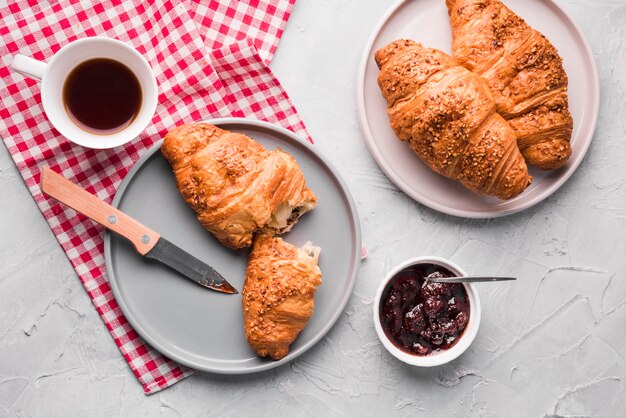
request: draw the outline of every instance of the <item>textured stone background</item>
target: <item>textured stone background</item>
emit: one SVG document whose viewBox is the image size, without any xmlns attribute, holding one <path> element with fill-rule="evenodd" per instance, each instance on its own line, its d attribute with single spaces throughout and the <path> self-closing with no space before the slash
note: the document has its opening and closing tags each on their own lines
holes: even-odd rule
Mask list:
<svg viewBox="0 0 626 418">
<path fill-rule="evenodd" d="M 289 365 L 263 374 L 227 378 L 200 373 L 156 395 L 146 397 L 118 351 L 72 269 L 23 184 L 4 146 L 0 150 L 0 416 L 259 416 L 458 416 L 624 416 L 626 412 L 626 239 L 626 170 L 623 166 L 626 150 L 626 0 L 566 0 L 564 4 L 583 28 L 595 52 L 600 74 L 602 98 L 598 128 L 588 155 L 572 179 L 555 195 L 528 211 L 498 220 L 473 221 L 443 216 L 417 204 L 396 189 L 380 171 L 362 143 L 355 110 L 355 73 L 367 37 L 392 0 L 298 0 L 272 66 L 297 106 L 322 151 L 338 166 L 354 195 L 361 218 L 364 241 L 372 255 L 363 263 L 356 289 L 343 316 L 322 343 Z M 393 265 L 409 257 L 431 254 L 450 258 L 471 272 L 511 274 L 521 278 L 514 284 L 479 285 L 484 308 L 482 328 L 468 353 L 447 366 L 426 370 L 410 368 L 393 359 L 378 342 L 371 321 L 371 298 L 382 276 Z"/>
</svg>

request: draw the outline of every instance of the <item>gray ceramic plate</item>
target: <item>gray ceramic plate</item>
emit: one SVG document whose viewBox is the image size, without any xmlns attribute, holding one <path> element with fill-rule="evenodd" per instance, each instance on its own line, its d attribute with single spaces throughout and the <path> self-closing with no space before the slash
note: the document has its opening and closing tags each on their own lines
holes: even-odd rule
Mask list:
<svg viewBox="0 0 626 418">
<path fill-rule="evenodd" d="M 107 233 L 105 240 L 106 265 L 111 287 L 123 313 L 137 332 L 156 349 L 172 359 L 196 369 L 223 374 L 240 374 L 266 370 L 288 362 L 305 352 L 326 334 L 341 314 L 351 294 L 357 275 L 360 262 L 361 239 L 357 212 L 346 186 L 330 163 L 312 146 L 289 131 L 263 122 L 232 118 L 207 121 L 227 130 L 244 133 L 270 149 L 280 147 L 295 157 L 304 172 L 308 185 L 319 198 L 318 207 L 303 216 L 291 232 L 282 237 L 294 245 L 301 245 L 310 240 L 322 248 L 320 263 L 324 281 L 315 295 L 315 311 L 309 323 L 291 347 L 289 355 L 280 361 L 259 359 L 249 347 L 245 338 L 241 308 L 241 295 L 227 295 L 204 289 L 159 264 L 144 261 L 127 241 L 114 234 Z M 199 224 L 193 211 L 187 207 L 175 186 L 173 173 L 161 154 L 158 143 L 138 161 L 123 181 L 113 201 L 114 205 L 221 272 L 240 292 L 244 281 L 248 250 L 234 251 L 225 248 Z"/>
<path fill-rule="evenodd" d="M 378 70 L 372 55 L 377 49 L 398 38 L 408 38 L 449 53 L 451 49 L 451 32 L 447 10 L 443 0 L 399 0 L 382 18 L 375 30 L 364 52 L 357 83 L 357 99 L 359 118 L 367 146 L 380 167 L 395 184 L 408 195 L 419 202 L 441 212 L 466 218 L 488 218 L 508 215 L 528 208 L 542 201 L 553 193 L 568 180 L 582 161 L 591 142 L 596 124 L 599 106 L 599 81 L 592 51 L 582 32 L 575 22 L 555 0 L 504 0 L 505 4 L 527 21 L 530 25 L 543 33 L 555 45 L 563 59 L 564 66 L 569 78 L 569 104 L 574 123 L 572 139 L 572 155 L 565 167 L 549 172 L 531 169 L 534 181 L 522 194 L 508 201 L 502 201 L 492 197 L 480 196 L 469 191 L 456 182 L 445 178 L 433 172 L 403 143 L 397 139 L 390 126 L 386 110 L 386 102 L 381 95 L 377 82 Z"/>
</svg>

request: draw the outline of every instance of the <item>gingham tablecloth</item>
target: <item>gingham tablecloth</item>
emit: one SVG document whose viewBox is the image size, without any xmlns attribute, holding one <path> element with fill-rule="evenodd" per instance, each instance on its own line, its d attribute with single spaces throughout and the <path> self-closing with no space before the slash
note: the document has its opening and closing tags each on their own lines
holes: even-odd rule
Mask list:
<svg viewBox="0 0 626 418">
<path fill-rule="evenodd" d="M 111 201 L 119 184 L 135 161 L 172 127 L 180 123 L 224 116 L 245 116 L 276 123 L 310 139 L 288 96 L 267 66 L 275 50 L 295 0 L 266 0 L 108 1 L 104 2 L 82 1 L 41 2 L 29 0 L 20 0 L 0 8 L 1 61 L 0 66 L 0 134 L 26 184 L 76 271 L 110 333 L 147 394 L 166 388 L 191 374 L 191 370 L 164 357 L 142 341 L 123 316 L 113 296 L 106 277 L 103 252 L 103 228 L 59 203 L 43 196 L 39 187 L 39 167 L 45 164 L 107 202 Z M 45 61 L 64 45 L 76 39 L 96 35 L 113 37 L 133 45 L 149 62 L 155 73 L 159 87 L 159 104 L 152 123 L 140 137 L 122 147 L 103 151 L 90 150 L 69 143 L 48 122 L 42 109 L 39 84 L 10 71 L 12 56 L 19 53 Z"/>
</svg>

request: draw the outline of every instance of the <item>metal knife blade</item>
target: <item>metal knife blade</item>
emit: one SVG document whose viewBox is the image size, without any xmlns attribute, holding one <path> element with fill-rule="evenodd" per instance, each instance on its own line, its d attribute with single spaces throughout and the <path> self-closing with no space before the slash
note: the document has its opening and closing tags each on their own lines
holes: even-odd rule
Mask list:
<svg viewBox="0 0 626 418">
<path fill-rule="evenodd" d="M 198 284 L 206 288 L 225 293 L 234 294 L 238 293 L 236 289 L 228 283 L 224 277 L 213 268 L 164 238 L 160 237 L 154 247 L 143 256 L 147 258 L 156 260 L 164 264 L 177 271 Z"/>
</svg>

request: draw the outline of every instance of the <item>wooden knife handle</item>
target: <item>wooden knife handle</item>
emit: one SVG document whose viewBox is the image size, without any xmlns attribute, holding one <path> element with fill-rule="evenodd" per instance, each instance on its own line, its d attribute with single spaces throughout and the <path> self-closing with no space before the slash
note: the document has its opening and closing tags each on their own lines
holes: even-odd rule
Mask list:
<svg viewBox="0 0 626 418">
<path fill-rule="evenodd" d="M 54 198 L 111 230 L 130 240 L 140 254 L 145 255 L 159 241 L 160 235 L 140 223 L 122 212 L 53 171 L 48 167 L 43 167 L 41 171 L 41 189 L 47 195 Z"/>
</svg>

